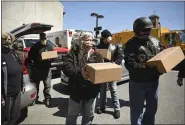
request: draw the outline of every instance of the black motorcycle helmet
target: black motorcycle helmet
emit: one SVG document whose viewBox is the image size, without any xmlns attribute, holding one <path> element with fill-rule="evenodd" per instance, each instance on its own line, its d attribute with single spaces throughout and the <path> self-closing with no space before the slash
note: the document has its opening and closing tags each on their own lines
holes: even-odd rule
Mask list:
<svg viewBox="0 0 185 125">
<path fill-rule="evenodd" d="M 139 38 L 140 39 L 147 39 L 149 36 L 151 32 L 152 27 L 153 29 L 153 24 L 151 20 L 147 17 L 141 17 L 137 19 L 134 21 L 133 28 L 133 30 L 135 34 L 135 36 Z M 144 34 L 140 34 L 141 31 L 145 33 Z"/>
</svg>

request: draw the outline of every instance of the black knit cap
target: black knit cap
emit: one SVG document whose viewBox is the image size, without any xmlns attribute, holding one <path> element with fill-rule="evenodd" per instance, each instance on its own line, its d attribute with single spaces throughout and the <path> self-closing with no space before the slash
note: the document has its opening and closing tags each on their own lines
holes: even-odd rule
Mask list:
<svg viewBox="0 0 185 125">
<path fill-rule="evenodd" d="M 46 40 L 46 33 L 40 33 L 40 39 L 42 40 Z"/>
<path fill-rule="evenodd" d="M 101 33 L 101 36 L 106 38 L 110 36 L 112 36 L 111 32 L 106 29 L 107 30 L 103 30 Z"/>
</svg>

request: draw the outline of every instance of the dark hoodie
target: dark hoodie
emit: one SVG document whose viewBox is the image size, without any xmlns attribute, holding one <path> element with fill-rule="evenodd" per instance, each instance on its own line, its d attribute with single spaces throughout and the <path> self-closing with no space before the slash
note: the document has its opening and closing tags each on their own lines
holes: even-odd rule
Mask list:
<svg viewBox="0 0 185 125">
<path fill-rule="evenodd" d="M 112 52 L 112 57 L 111 62 L 114 62 L 119 65 L 122 63 L 122 59 L 123 59 L 122 53 L 118 45 L 115 45 L 115 49 L 113 53 Z M 108 49 L 110 44 L 105 44 L 103 41 L 103 39 L 100 39 L 100 43 L 97 47 L 97 49 Z M 105 62 L 109 62 L 110 61 L 105 59 L 104 58 Z"/>
<path fill-rule="evenodd" d="M 81 50 L 81 40 L 77 39 L 78 40 L 74 40 L 73 43 L 70 53 L 64 57 L 63 69 L 63 73 L 68 77 L 69 77 L 68 85 L 70 93 L 70 98 L 77 102 L 79 102 L 82 100 L 89 100 L 96 97 L 98 94 L 100 90 L 100 85 L 98 84 L 93 84 L 93 83 L 89 81 L 84 79 L 82 75 L 82 68 L 88 63 L 99 63 L 103 61 L 103 60 L 102 56 L 98 53 L 97 53 L 95 49 L 94 50 L 89 59 L 87 61 L 87 54 L 83 54 L 83 53 Z"/>
</svg>

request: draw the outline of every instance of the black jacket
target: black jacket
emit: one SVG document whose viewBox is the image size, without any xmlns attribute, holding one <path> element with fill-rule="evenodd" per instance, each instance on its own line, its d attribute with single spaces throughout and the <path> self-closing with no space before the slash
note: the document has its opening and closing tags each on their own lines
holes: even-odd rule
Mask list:
<svg viewBox="0 0 185 125">
<path fill-rule="evenodd" d="M 33 61 L 33 65 L 33 67 L 34 65 L 36 69 L 43 70 L 48 70 L 51 66 L 51 60 L 42 60 L 41 57 L 41 53 L 47 51 L 53 51 L 53 47 L 49 44 L 47 43 L 46 45 L 42 45 L 41 42 L 38 42 L 32 46 L 28 54 L 28 62 L 31 63 L 32 63 L 31 61 Z"/>
<path fill-rule="evenodd" d="M 130 79 L 136 82 L 148 82 L 159 79 L 160 73 L 158 72 L 156 67 L 152 68 L 145 66 L 145 68 L 142 68 L 141 64 L 144 63 L 151 58 L 161 51 L 163 50 L 163 49 L 160 43 L 156 38 L 152 37 L 150 37 L 150 40 L 145 41 L 137 39 L 136 37 L 131 38 L 126 44 L 124 52 L 125 66 L 128 70 L 129 71 Z"/>
<path fill-rule="evenodd" d="M 98 94 L 100 90 L 100 85 L 98 84 L 94 84 L 89 81 L 84 79 L 81 73 L 82 71 L 82 67 L 83 69 L 87 62 L 88 63 L 98 63 L 103 61 L 103 59 L 101 55 L 94 50 L 94 53 L 91 55 L 89 60 L 87 60 L 87 55 L 84 55 L 81 50 L 80 45 L 81 47 L 81 41 L 79 40 L 75 40 L 74 44 L 71 49 L 70 53 L 64 57 L 64 62 L 62 67 L 63 71 L 64 74 L 68 77 L 69 77 L 68 85 L 70 93 L 70 98 L 77 102 L 79 102 L 82 100 L 89 100 L 96 97 Z"/>
<path fill-rule="evenodd" d="M 19 58 L 18 57 L 15 53 L 15 52 L 7 48 L 2 47 L 1 62 L 1 67 L 2 65 L 1 72 L 1 94 L 3 98 L 6 98 L 7 94 L 8 96 L 12 96 L 17 94 L 21 91 L 24 86 L 23 78 L 23 74 L 21 65 L 22 65 Z"/>
<path fill-rule="evenodd" d="M 185 58 L 179 65 L 179 70 L 178 77 L 185 78 Z"/>
<path fill-rule="evenodd" d="M 122 53 L 118 45 L 115 45 L 115 49 L 112 56 L 111 62 L 114 62 L 119 65 L 122 63 L 122 59 L 123 59 Z M 97 49 L 108 49 L 109 48 L 109 44 L 105 44 L 102 39 L 100 39 L 100 43 L 101 44 L 97 45 Z M 103 60 L 106 62 L 108 62 L 108 60 L 106 59 Z"/>
</svg>

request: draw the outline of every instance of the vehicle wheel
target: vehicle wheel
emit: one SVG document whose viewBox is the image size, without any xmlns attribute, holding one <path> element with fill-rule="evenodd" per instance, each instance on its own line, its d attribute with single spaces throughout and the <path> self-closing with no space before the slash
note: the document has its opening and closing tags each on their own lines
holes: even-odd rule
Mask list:
<svg viewBox="0 0 185 125">
<path fill-rule="evenodd" d="M 21 123 L 22 122 L 27 118 L 28 114 L 28 107 L 25 107 L 27 108 L 21 109 L 21 111 L 20 116 L 17 122 L 17 124 Z"/>
</svg>

